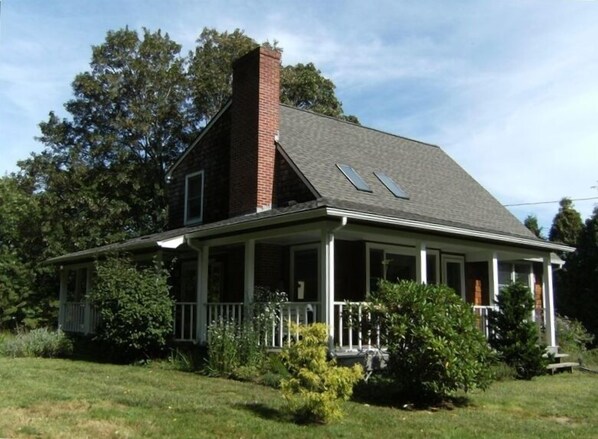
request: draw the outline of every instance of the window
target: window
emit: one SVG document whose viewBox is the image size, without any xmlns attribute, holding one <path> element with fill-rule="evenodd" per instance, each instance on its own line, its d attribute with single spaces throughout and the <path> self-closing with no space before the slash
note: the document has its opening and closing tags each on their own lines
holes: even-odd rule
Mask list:
<svg viewBox="0 0 598 439">
<path fill-rule="evenodd" d="M 465 285 L 464 262 L 464 257 L 460 256 L 447 255 L 443 255 L 442 258 L 443 282 L 451 288 L 465 300 Z"/>
<path fill-rule="evenodd" d="M 381 278 L 392 282 L 396 282 L 402 280 L 416 280 L 416 264 L 415 249 L 410 247 L 388 246 L 377 246 L 368 244 L 366 249 L 368 261 L 367 274 L 369 279 L 368 286 L 370 292 L 376 291 L 378 287 L 378 283 Z"/>
<path fill-rule="evenodd" d="M 355 169 L 348 165 L 340 164 L 335 165 L 355 187 L 357 189 L 361 191 L 368 192 L 373 192 L 368 185 L 358 173 Z"/>
<path fill-rule="evenodd" d="M 185 224 L 198 223 L 202 221 L 203 211 L 203 197 L 204 175 L 204 171 L 200 171 L 186 176 L 185 193 Z"/>
<path fill-rule="evenodd" d="M 375 175 L 394 196 L 398 198 L 409 199 L 409 198 L 405 191 L 390 177 L 384 173 L 380 172 L 374 172 Z"/>
</svg>

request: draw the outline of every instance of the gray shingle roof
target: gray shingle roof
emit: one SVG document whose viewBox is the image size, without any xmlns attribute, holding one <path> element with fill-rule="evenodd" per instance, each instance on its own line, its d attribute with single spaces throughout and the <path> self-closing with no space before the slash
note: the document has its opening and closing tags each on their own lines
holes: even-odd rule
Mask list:
<svg viewBox="0 0 598 439">
<path fill-rule="evenodd" d="M 462 227 L 533 239 L 534 235 L 487 191 L 439 147 L 397 136 L 282 105 L 281 109 L 280 146 L 321 196 L 331 204 L 359 206 L 363 211 L 380 212 L 406 219 L 419 219 L 438 224 Z M 358 191 L 336 167 L 336 163 L 351 165 L 373 189 L 371 193 Z M 409 196 L 408 200 L 397 198 L 373 175 L 376 170 L 384 172 L 396 181 Z"/>
</svg>

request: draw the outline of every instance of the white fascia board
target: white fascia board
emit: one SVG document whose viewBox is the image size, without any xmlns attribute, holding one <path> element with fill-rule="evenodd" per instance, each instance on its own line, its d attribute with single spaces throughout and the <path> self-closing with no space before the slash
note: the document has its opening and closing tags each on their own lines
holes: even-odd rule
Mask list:
<svg viewBox="0 0 598 439">
<path fill-rule="evenodd" d="M 177 248 L 184 243 L 185 239 L 185 235 L 181 235 L 176 237 L 160 241 L 157 241 L 157 245 L 162 248 L 172 249 L 176 249 Z"/>
<path fill-rule="evenodd" d="M 230 99 L 213 118 L 209 122 L 203 129 L 196 139 L 192 143 L 182 154 L 176 161 L 167 171 L 166 176 L 165 174 L 166 179 L 169 179 L 176 168 L 185 158 L 190 152 L 201 140 L 204 136 L 216 122 L 221 116 L 230 106 L 232 101 Z"/>
<path fill-rule="evenodd" d="M 575 248 L 569 246 L 547 242 L 538 241 L 530 239 L 513 237 L 495 233 L 478 231 L 456 227 L 399 218 L 362 212 L 351 211 L 335 208 L 326 208 L 327 215 L 338 217 L 345 217 L 352 219 L 399 226 L 420 230 L 436 232 L 467 237 L 483 239 L 527 246 L 549 250 L 553 250 L 569 252 L 575 251 Z"/>
</svg>

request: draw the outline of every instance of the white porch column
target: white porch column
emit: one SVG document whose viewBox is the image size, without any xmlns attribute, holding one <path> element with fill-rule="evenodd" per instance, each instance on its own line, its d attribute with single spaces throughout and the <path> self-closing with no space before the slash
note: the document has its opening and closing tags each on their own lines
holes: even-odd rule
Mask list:
<svg viewBox="0 0 598 439">
<path fill-rule="evenodd" d="M 209 323 L 207 316 L 208 284 L 209 246 L 205 246 L 197 249 L 197 286 L 196 290 L 197 294 L 196 300 L 197 314 L 197 318 L 196 339 L 201 345 L 207 341 L 207 327 Z"/>
<path fill-rule="evenodd" d="M 59 328 L 62 328 L 65 322 L 66 314 L 65 316 L 67 297 L 67 269 L 61 265 L 60 270 L 60 278 L 59 301 L 59 318 L 58 320 Z"/>
<path fill-rule="evenodd" d="M 489 285 L 490 289 L 489 294 L 489 299 L 490 305 L 495 305 L 497 297 L 499 292 L 498 273 L 498 261 L 497 252 L 492 253 L 488 262 L 489 274 Z"/>
<path fill-rule="evenodd" d="M 552 268 L 550 254 L 543 257 L 543 291 L 546 320 L 546 342 L 549 347 L 556 347 L 555 319 L 554 312 L 553 284 L 552 273 Z"/>
<path fill-rule="evenodd" d="M 245 307 L 249 306 L 253 301 L 255 282 L 255 239 L 251 239 L 245 242 L 244 273 L 244 303 Z"/>
<path fill-rule="evenodd" d="M 321 237 L 321 287 L 321 303 L 322 309 L 321 314 L 323 323 L 327 324 L 329 337 L 329 347 L 331 350 L 334 346 L 334 297 L 334 234 L 329 231 L 323 230 Z"/>
<path fill-rule="evenodd" d="M 416 272 L 417 282 L 423 284 L 427 284 L 427 254 L 426 243 L 420 242 L 416 248 Z"/>
</svg>

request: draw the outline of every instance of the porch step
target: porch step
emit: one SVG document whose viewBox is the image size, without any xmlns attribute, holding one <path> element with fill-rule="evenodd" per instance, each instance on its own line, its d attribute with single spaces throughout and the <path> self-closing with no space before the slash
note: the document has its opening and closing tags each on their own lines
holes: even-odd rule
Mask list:
<svg viewBox="0 0 598 439">
<path fill-rule="evenodd" d="M 556 358 L 554 359 L 559 359 L 567 357 L 569 357 L 569 354 L 565 353 L 558 353 L 554 354 L 551 354 L 550 356 Z M 549 356 L 548 352 L 542 355 L 544 358 L 548 358 Z"/>
<path fill-rule="evenodd" d="M 575 368 L 579 367 L 579 363 L 575 362 L 560 362 L 558 363 L 553 363 L 546 366 L 547 369 L 551 374 L 552 375 L 558 372 L 567 371 L 571 373 L 572 373 L 573 368 Z"/>
</svg>

